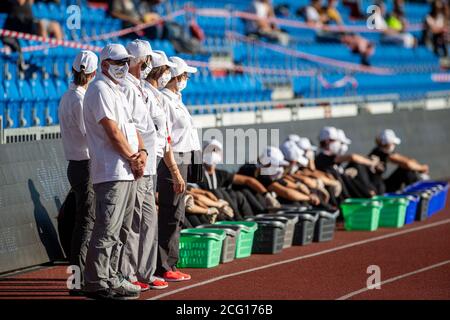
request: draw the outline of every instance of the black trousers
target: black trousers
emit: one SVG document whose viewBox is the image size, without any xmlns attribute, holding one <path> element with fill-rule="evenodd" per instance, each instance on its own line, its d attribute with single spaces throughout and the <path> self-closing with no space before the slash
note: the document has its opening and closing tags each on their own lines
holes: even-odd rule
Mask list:
<svg viewBox="0 0 450 320">
<path fill-rule="evenodd" d="M 245 196 L 240 192 L 229 189 L 219 188 L 217 189 L 211 190 L 217 197 L 226 201 L 229 203 L 234 212 L 234 218 L 232 219 L 228 217 L 223 215 L 219 215 L 218 218 L 220 220 L 244 220 L 244 217 L 254 215 L 253 211 Z"/>
<path fill-rule="evenodd" d="M 369 191 L 375 192 L 376 194 L 376 189 L 372 183 L 372 182 L 370 178 L 370 171 L 368 167 L 360 164 L 354 163 L 353 162 L 348 164 L 347 168 L 352 168 L 356 169 L 358 173 L 356 177 L 352 178 L 353 182 L 353 183 L 358 190 L 359 194 L 363 197 L 371 197 L 371 195 Z"/>
<path fill-rule="evenodd" d="M 174 271 L 179 258 L 179 242 L 180 232 L 182 228 L 185 217 L 185 205 L 184 201 L 185 193 L 181 194 L 176 194 L 173 190 L 173 184 L 170 172 L 164 161 L 160 161 L 158 168 L 158 177 L 157 181 L 159 212 L 158 218 L 159 222 L 158 229 L 158 253 L 156 275 L 161 276 L 167 271 Z M 188 164 L 177 162 L 182 177 L 186 182 L 187 174 Z M 176 159 L 183 154 L 175 153 Z"/>
<path fill-rule="evenodd" d="M 90 176 L 90 160 L 85 160 L 81 161 L 69 161 L 67 172 L 68 179 L 76 198 L 76 210 L 74 230 L 73 229 L 71 244 L 71 250 L 69 260 L 70 264 L 80 266 L 82 276 L 84 273 L 86 256 L 95 220 L 95 194 Z"/>
<path fill-rule="evenodd" d="M 418 181 L 419 179 L 418 174 L 414 171 L 409 170 L 398 167 L 388 178 L 384 180 L 385 187 L 387 192 L 394 192 L 399 190 L 403 187 Z"/>
</svg>

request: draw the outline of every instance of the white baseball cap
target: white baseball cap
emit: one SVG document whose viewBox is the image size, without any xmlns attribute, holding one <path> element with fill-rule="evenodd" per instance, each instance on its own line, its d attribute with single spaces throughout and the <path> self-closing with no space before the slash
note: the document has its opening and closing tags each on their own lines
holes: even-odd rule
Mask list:
<svg viewBox="0 0 450 320">
<path fill-rule="evenodd" d="M 298 161 L 303 157 L 304 153 L 304 151 L 298 147 L 298 146 L 294 141 L 288 140 L 287 140 L 280 146 L 280 150 L 281 150 L 283 154 L 285 159 L 288 161 Z"/>
<path fill-rule="evenodd" d="M 171 62 L 168 58 L 164 51 L 158 50 L 156 50 L 152 51 L 158 55 L 153 56 L 152 65 L 154 68 L 162 66 L 166 66 L 171 67 L 171 68 L 176 66 L 175 63 Z"/>
<path fill-rule="evenodd" d="M 288 135 L 288 136 L 287 140 L 294 141 L 296 143 L 298 143 L 300 140 L 300 136 L 296 134 L 292 134 Z"/>
<path fill-rule="evenodd" d="M 72 66 L 74 70 L 78 72 L 83 71 L 84 71 L 85 74 L 89 74 L 97 70 L 98 66 L 98 59 L 97 55 L 93 52 L 88 50 L 83 50 L 78 53 L 73 62 Z"/>
<path fill-rule="evenodd" d="M 332 140 L 339 140 L 339 137 L 337 129 L 335 127 L 327 126 L 322 128 L 319 134 L 319 141 Z"/>
<path fill-rule="evenodd" d="M 380 133 L 378 137 L 380 141 L 383 145 L 390 144 L 394 144 L 398 145 L 401 143 L 401 139 L 400 138 L 396 136 L 395 132 L 391 129 L 385 129 Z"/>
<path fill-rule="evenodd" d="M 137 39 L 135 39 L 127 44 L 126 48 L 129 54 L 135 57 L 135 58 L 151 56 L 153 57 L 157 57 L 159 55 L 154 53 L 150 44 L 148 41 Z"/>
<path fill-rule="evenodd" d="M 170 69 L 172 77 L 173 78 L 181 75 L 186 72 L 189 73 L 195 73 L 197 72 L 197 68 L 189 66 L 187 64 L 183 59 L 174 56 L 169 59 L 171 62 L 175 64 L 175 66 Z"/>
<path fill-rule="evenodd" d="M 347 137 L 345 134 L 345 132 L 341 129 L 337 129 L 339 138 L 338 140 L 345 144 L 350 145 L 352 141 L 348 138 Z"/>
<path fill-rule="evenodd" d="M 302 150 L 307 151 L 311 150 L 313 151 L 317 150 L 317 147 L 311 144 L 310 140 L 308 138 L 304 137 L 302 137 L 297 144 Z"/>
<path fill-rule="evenodd" d="M 216 139 L 210 139 L 212 140 L 208 140 L 204 141 L 203 146 L 203 150 L 208 149 L 208 151 L 223 151 L 223 145 L 221 142 Z"/>
<path fill-rule="evenodd" d="M 133 57 L 133 55 L 130 55 L 124 46 L 120 44 L 107 44 L 102 50 L 100 54 L 100 61 L 103 61 L 109 59 L 117 61 Z"/>
<path fill-rule="evenodd" d="M 282 151 L 279 148 L 271 146 L 267 146 L 259 157 L 259 161 L 261 165 L 266 166 L 266 165 L 277 166 L 287 166 L 290 164 L 284 158 Z"/>
</svg>

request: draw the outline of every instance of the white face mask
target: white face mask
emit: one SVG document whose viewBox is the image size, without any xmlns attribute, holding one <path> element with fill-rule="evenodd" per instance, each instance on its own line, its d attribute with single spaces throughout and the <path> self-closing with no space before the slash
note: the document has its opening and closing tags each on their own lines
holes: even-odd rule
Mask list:
<svg viewBox="0 0 450 320">
<path fill-rule="evenodd" d="M 171 80 L 171 74 L 170 72 L 166 72 L 158 79 L 157 84 L 158 82 L 158 89 L 160 90 L 166 87 L 167 83 Z"/>
<path fill-rule="evenodd" d="M 339 155 L 345 155 L 347 152 L 349 148 L 347 144 L 342 144 L 339 152 Z"/>
<path fill-rule="evenodd" d="M 140 78 L 141 76 L 141 80 L 145 80 L 150 72 L 151 72 L 152 68 L 151 65 L 148 65 L 142 72 L 141 70 Z"/>
<path fill-rule="evenodd" d="M 289 173 L 291 175 L 295 174 L 299 169 L 300 168 L 298 164 L 294 163 L 294 164 L 290 166 Z"/>
<path fill-rule="evenodd" d="M 115 80 L 118 82 L 120 82 L 127 76 L 128 72 L 129 69 L 128 64 L 126 64 L 122 66 L 114 65 L 110 65 L 108 71 L 109 75 Z"/>
<path fill-rule="evenodd" d="M 381 148 L 382 150 L 383 151 L 388 154 L 390 154 L 394 152 L 395 148 L 395 144 L 391 144 L 389 145 Z"/>
<path fill-rule="evenodd" d="M 221 153 L 217 152 L 207 152 L 203 154 L 203 162 L 208 165 L 212 166 L 216 166 L 218 164 L 222 162 L 222 157 Z"/>
<path fill-rule="evenodd" d="M 329 144 L 329 149 L 330 153 L 334 155 L 338 155 L 341 147 L 341 143 L 338 141 L 334 141 Z"/>
<path fill-rule="evenodd" d="M 284 174 L 284 168 L 282 167 L 277 167 L 274 174 L 270 175 L 270 178 L 274 181 L 282 178 Z"/>
<path fill-rule="evenodd" d="M 182 80 L 178 82 L 177 83 L 177 88 L 179 92 L 180 92 L 186 88 L 187 84 L 187 80 Z"/>
</svg>

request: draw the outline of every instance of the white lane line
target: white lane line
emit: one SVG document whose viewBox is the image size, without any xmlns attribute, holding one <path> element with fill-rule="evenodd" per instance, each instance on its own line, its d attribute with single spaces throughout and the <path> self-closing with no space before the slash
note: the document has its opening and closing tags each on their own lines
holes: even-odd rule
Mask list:
<svg viewBox="0 0 450 320">
<path fill-rule="evenodd" d="M 355 242 L 321 251 L 303 256 L 293 258 L 245 270 L 229 274 L 224 275 L 180 288 L 158 295 L 146 300 L 156 300 L 162 298 L 197 287 L 205 285 L 228 278 L 256 271 L 278 266 L 284 264 L 306 259 L 330 253 L 365 244 L 390 238 L 414 232 L 450 223 L 450 219 L 446 219 L 444 220 L 421 226 L 392 233 Z"/>
<path fill-rule="evenodd" d="M 388 279 L 379 283 L 373 285 L 375 286 L 379 284 L 380 286 L 389 283 L 408 277 L 413 275 L 427 271 L 432 269 L 437 268 L 450 263 L 450 259 L 442 262 L 426 267 L 407 273 Z M 372 290 L 366 287 L 348 294 L 336 299 L 337 300 L 346 300 L 361 293 L 363 293 L 367 291 Z M 373 290 L 375 291 L 380 291 L 378 290 Z"/>
</svg>

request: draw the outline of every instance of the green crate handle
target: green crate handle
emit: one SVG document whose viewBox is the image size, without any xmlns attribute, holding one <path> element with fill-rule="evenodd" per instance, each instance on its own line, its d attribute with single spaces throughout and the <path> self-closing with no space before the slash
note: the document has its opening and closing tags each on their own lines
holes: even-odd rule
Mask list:
<svg viewBox="0 0 450 320">
<path fill-rule="evenodd" d="M 208 236 L 209 238 L 213 238 L 216 240 L 224 240 L 226 236 L 223 234 L 221 235 L 213 233 L 208 233 L 194 232 L 188 231 L 190 232 L 181 233 L 182 236 L 186 236 L 203 237 Z"/>
</svg>

